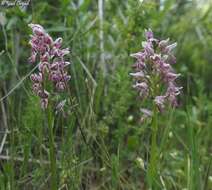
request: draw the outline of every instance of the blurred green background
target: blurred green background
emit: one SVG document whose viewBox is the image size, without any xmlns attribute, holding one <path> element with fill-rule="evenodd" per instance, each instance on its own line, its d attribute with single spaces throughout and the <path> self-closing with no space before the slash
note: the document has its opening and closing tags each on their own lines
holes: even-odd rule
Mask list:
<svg viewBox="0 0 212 190">
<path fill-rule="evenodd" d="M 126 189 L 147 189 L 146 182 L 146 166 L 149 154 L 150 126 L 139 123 L 141 102 L 132 88 L 132 80 L 129 75 L 132 70 L 131 66 L 134 61 L 129 55 L 141 49 L 141 43 L 144 38 L 144 29 L 151 28 L 157 38 L 164 39 L 169 37 L 171 41 L 178 43 L 175 53 L 178 62 L 173 66 L 182 76 L 178 81 L 183 87 L 183 94 L 179 96 L 180 108 L 160 117 L 160 127 L 158 138 L 161 150 L 159 171 L 160 175 L 158 182 L 159 189 L 175 190 L 212 190 L 212 168 L 211 164 L 212 150 L 212 53 L 212 5 L 211 0 L 103 0 L 103 7 L 98 6 L 101 0 L 31 0 L 26 8 L 18 6 L 6 7 L 0 6 L 0 141 L 0 189 L 49 189 L 49 175 L 48 164 L 39 161 L 48 159 L 48 148 L 46 130 L 43 124 L 45 122 L 39 106 L 39 100 L 32 94 L 30 78 L 25 78 L 34 66 L 29 64 L 27 60 L 30 55 L 29 36 L 31 32 L 27 24 L 32 23 L 40 24 L 55 38 L 61 36 L 64 40 L 64 47 L 68 47 L 72 50 L 69 58 L 72 63 L 69 71 L 72 77 L 70 87 L 76 106 L 70 109 L 77 113 L 64 118 L 59 114 L 56 129 L 56 143 L 58 158 L 58 173 L 59 185 L 61 189 L 107 189 L 111 190 Z M 76 123 L 80 123 L 84 136 L 79 128 Z"/>
</svg>

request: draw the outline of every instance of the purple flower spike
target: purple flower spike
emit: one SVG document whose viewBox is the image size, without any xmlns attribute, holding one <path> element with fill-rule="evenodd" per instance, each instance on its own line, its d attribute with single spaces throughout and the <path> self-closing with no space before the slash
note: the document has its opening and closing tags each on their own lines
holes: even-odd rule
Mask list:
<svg viewBox="0 0 212 190">
<path fill-rule="evenodd" d="M 153 33 L 150 29 L 145 32 L 146 40 L 142 44 L 143 50 L 137 53 L 131 54 L 131 56 L 135 58 L 137 62 L 133 66 L 134 72 L 129 74 L 134 78 L 135 82 L 133 86 L 139 92 L 139 96 L 157 106 L 158 110 L 162 113 L 165 109 L 165 106 L 168 105 L 175 107 L 177 106 L 177 97 L 180 93 L 181 87 L 177 87 L 175 80 L 181 75 L 175 73 L 171 65 L 176 62 L 176 57 L 172 54 L 172 50 L 177 46 L 177 43 L 172 43 L 174 44 L 169 45 L 169 38 L 165 40 L 159 40 L 155 38 Z M 150 116 L 144 111 L 142 111 L 144 115 L 142 118 L 147 118 L 146 115 Z"/>
<path fill-rule="evenodd" d="M 64 60 L 64 56 L 70 53 L 69 48 L 61 49 L 62 43 L 62 38 L 58 38 L 54 41 L 50 35 L 45 31 L 43 27 L 37 24 L 29 24 L 29 27 L 31 27 L 33 34 L 31 37 L 29 44 L 32 46 L 31 55 L 29 59 L 30 63 L 34 63 L 37 58 L 38 62 L 38 70 L 39 70 L 38 74 L 32 74 L 30 77 L 33 83 L 33 90 L 35 94 L 41 98 L 41 105 L 42 109 L 46 109 L 48 105 L 49 99 L 49 92 L 44 88 L 46 82 L 50 82 L 53 84 L 54 88 L 58 92 L 64 91 L 66 89 L 68 81 L 70 80 L 71 76 L 66 73 L 65 67 L 71 63 Z"/>
</svg>

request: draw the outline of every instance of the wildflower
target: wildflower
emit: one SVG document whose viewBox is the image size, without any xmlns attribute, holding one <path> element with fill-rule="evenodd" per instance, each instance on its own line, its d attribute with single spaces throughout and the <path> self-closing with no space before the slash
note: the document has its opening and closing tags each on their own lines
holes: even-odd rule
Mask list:
<svg viewBox="0 0 212 190">
<path fill-rule="evenodd" d="M 165 106 L 164 103 L 165 105 L 165 100 L 166 96 L 156 96 L 154 100 L 155 103 L 160 111 L 161 112 L 163 112 Z"/>
<path fill-rule="evenodd" d="M 66 103 L 66 100 L 63 100 L 57 104 L 56 109 L 56 114 L 59 112 L 64 112 L 64 110 L 63 109 Z"/>
<path fill-rule="evenodd" d="M 149 110 L 144 108 L 141 108 L 140 110 L 143 114 L 140 120 L 142 124 L 148 117 L 149 119 L 152 115 L 152 111 Z"/>
<path fill-rule="evenodd" d="M 45 31 L 43 27 L 37 24 L 29 24 L 32 30 L 33 34 L 30 39 L 31 51 L 31 55 L 29 59 L 29 63 L 34 63 L 38 60 L 38 73 L 33 73 L 30 77 L 33 83 L 33 90 L 35 94 L 41 98 L 41 108 L 46 109 L 48 105 L 50 94 L 47 90 L 48 85 L 46 84 L 49 80 L 57 93 L 63 91 L 67 88 L 67 83 L 71 78 L 66 71 L 66 67 L 71 63 L 64 60 L 64 56 L 70 53 L 69 48 L 63 49 L 61 48 L 62 44 L 62 38 L 58 38 L 54 41 L 50 35 Z"/>
<path fill-rule="evenodd" d="M 133 66 L 134 72 L 129 74 L 134 78 L 135 82 L 136 83 L 132 86 L 139 92 L 139 96 L 151 102 L 151 104 L 156 105 L 159 111 L 162 112 L 164 111 L 166 104 L 174 107 L 178 106 L 176 97 L 180 94 L 181 87 L 177 87 L 175 80 L 181 75 L 175 73 L 171 65 L 176 62 L 176 58 L 172 53 L 173 49 L 177 46 L 177 43 L 170 44 L 169 39 L 163 40 L 159 40 L 155 38 L 153 33 L 150 29 L 145 32 L 146 41 L 142 43 L 143 50 L 137 53 L 130 55 L 135 58 L 137 62 Z M 147 112 L 148 109 L 140 109 L 143 113 L 142 120 L 152 115 L 150 110 Z"/>
</svg>

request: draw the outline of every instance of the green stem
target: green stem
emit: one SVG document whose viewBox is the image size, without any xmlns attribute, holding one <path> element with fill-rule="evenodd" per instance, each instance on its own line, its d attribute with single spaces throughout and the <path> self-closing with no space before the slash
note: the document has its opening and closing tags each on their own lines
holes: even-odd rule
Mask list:
<svg viewBox="0 0 212 190">
<path fill-rule="evenodd" d="M 157 140 L 158 122 L 157 113 L 157 109 L 155 105 L 154 108 L 154 112 L 152 124 L 152 131 L 151 144 L 150 161 L 149 163 L 147 176 L 148 180 L 148 184 L 151 189 L 156 189 L 156 180 L 157 176 L 158 162 L 158 153 Z"/>
<path fill-rule="evenodd" d="M 48 114 L 47 112 L 48 120 L 48 125 L 49 139 L 50 155 L 50 161 L 51 177 L 51 190 L 57 190 L 57 181 L 56 164 L 56 157 L 54 143 L 54 119 L 53 115 L 51 111 L 51 108 L 48 108 Z"/>
</svg>

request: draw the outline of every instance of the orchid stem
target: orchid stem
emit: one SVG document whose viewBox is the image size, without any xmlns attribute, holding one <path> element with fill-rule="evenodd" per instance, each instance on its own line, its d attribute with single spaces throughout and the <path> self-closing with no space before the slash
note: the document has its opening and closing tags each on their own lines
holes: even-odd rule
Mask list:
<svg viewBox="0 0 212 190">
<path fill-rule="evenodd" d="M 54 143 L 54 119 L 51 108 L 48 108 L 47 114 L 48 118 L 48 125 L 49 139 L 50 155 L 50 162 L 51 178 L 51 190 L 57 190 L 57 182 L 56 165 L 56 157 Z"/>
<path fill-rule="evenodd" d="M 158 107 L 154 106 L 154 113 L 152 123 L 152 131 L 151 144 L 150 161 L 148 167 L 148 175 L 147 173 L 148 182 L 149 186 L 152 190 L 155 189 L 157 176 L 158 162 L 158 154 L 157 139 L 158 123 L 157 112 L 157 108 Z"/>
</svg>

